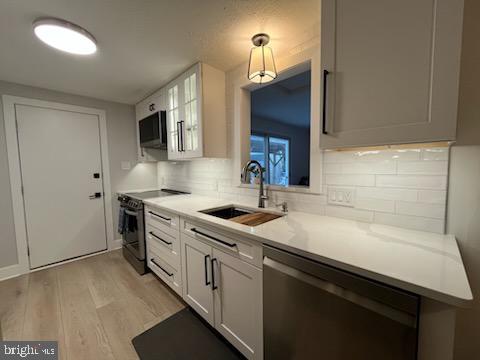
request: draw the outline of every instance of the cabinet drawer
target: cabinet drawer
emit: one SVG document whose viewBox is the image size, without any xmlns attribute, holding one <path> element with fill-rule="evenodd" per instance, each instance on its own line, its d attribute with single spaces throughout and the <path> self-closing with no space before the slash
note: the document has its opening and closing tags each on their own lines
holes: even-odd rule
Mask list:
<svg viewBox="0 0 480 360">
<path fill-rule="evenodd" d="M 220 249 L 228 254 L 261 268 L 262 266 L 262 249 L 260 245 L 248 240 L 239 240 L 237 235 L 226 234 L 215 229 L 194 223 L 187 220 L 181 219 L 181 231 L 193 238 L 206 242 L 216 248 Z"/>
<path fill-rule="evenodd" d="M 146 236 L 147 248 L 151 249 L 156 255 L 160 256 L 163 260 L 167 262 L 172 266 L 179 270 L 180 266 L 180 245 L 179 236 L 174 237 L 161 231 L 150 225 L 146 225 Z"/>
<path fill-rule="evenodd" d="M 154 208 L 149 208 L 148 206 L 145 210 L 145 221 L 146 225 L 150 225 L 174 237 L 178 237 L 179 227 L 179 216 Z"/>
<path fill-rule="evenodd" d="M 181 272 L 180 268 L 177 269 L 173 267 L 168 263 L 160 256 L 159 256 L 152 246 L 147 251 L 147 264 L 150 269 L 161 279 L 167 284 L 176 292 L 182 297 L 182 287 Z"/>
</svg>

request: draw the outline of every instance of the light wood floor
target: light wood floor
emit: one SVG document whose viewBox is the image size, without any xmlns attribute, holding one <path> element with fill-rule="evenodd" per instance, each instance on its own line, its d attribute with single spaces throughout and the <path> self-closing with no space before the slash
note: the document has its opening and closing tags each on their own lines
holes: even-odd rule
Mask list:
<svg viewBox="0 0 480 360">
<path fill-rule="evenodd" d="M 58 340 L 60 359 L 74 360 L 79 359 L 139 359 L 131 343 L 132 338 L 183 308 L 184 304 L 176 295 L 151 274 L 139 276 L 123 258 L 119 250 L 85 259 L 0 282 L 0 324 L 4 340 Z"/>
</svg>

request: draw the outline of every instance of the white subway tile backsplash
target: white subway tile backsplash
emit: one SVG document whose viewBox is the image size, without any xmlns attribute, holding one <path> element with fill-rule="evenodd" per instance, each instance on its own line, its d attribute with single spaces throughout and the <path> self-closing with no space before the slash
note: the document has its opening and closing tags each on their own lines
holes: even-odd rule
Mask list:
<svg viewBox="0 0 480 360">
<path fill-rule="evenodd" d="M 445 205 L 446 203 L 447 195 L 447 191 L 445 190 L 441 191 L 429 190 L 419 190 L 418 193 L 418 200 L 419 202 L 428 203 L 441 204 Z"/>
<path fill-rule="evenodd" d="M 375 183 L 375 175 L 346 175 L 326 174 L 325 179 L 327 185 L 340 185 L 361 186 L 373 186 Z"/>
<path fill-rule="evenodd" d="M 355 208 L 361 209 L 378 211 L 385 212 L 389 212 L 393 213 L 395 210 L 395 202 L 391 200 L 374 199 L 364 198 L 358 198 L 358 195 L 355 201 Z"/>
<path fill-rule="evenodd" d="M 374 222 L 376 223 L 405 228 L 409 229 L 418 230 L 437 233 L 444 233 L 444 219 L 437 219 L 425 218 L 414 216 L 403 215 L 386 213 L 376 212 L 374 216 Z"/>
<path fill-rule="evenodd" d="M 381 187 L 403 188 L 420 189 L 425 189 L 442 190 L 446 189 L 447 183 L 447 176 L 436 176 L 414 175 L 376 175 L 376 186 Z"/>
<path fill-rule="evenodd" d="M 441 147 L 437 147 L 439 148 L 431 148 L 423 149 L 422 152 L 422 159 L 425 160 L 429 160 L 433 161 L 438 160 L 448 160 L 449 156 L 449 148 Z"/>
<path fill-rule="evenodd" d="M 376 162 L 388 160 L 409 161 L 421 160 L 421 149 L 391 149 L 389 150 L 376 150 L 354 151 L 326 151 L 324 158 L 325 163 L 349 163 L 361 161 L 362 162 Z"/>
<path fill-rule="evenodd" d="M 399 214 L 409 215 L 439 219 L 443 219 L 445 216 L 445 204 L 434 204 L 420 203 L 406 202 L 398 201 L 396 203 L 395 212 Z"/>
<path fill-rule="evenodd" d="M 357 198 L 366 198 L 375 199 L 392 200 L 417 201 L 418 195 L 418 190 L 402 189 L 387 188 L 373 187 L 358 187 L 356 191 Z"/>
<path fill-rule="evenodd" d="M 418 230 L 442 233 L 444 229 L 449 150 L 445 148 L 432 148 L 349 151 L 328 151 L 324 153 L 323 177 L 324 175 L 323 194 L 312 194 L 301 192 L 287 192 L 268 189 L 268 207 L 286 200 L 291 210 L 300 211 L 361 221 L 378 223 Z M 233 203 L 240 202 L 256 207 L 258 200 L 258 188 L 233 186 L 231 166 L 234 162 L 223 159 L 205 159 L 195 161 L 170 163 L 164 162 L 158 163 L 158 172 L 159 186 L 169 187 L 194 193 L 223 198 Z M 353 207 L 327 205 L 327 190 L 329 186 L 344 186 L 352 189 L 355 195 Z"/>
<path fill-rule="evenodd" d="M 396 165 L 395 161 L 391 160 L 383 160 L 378 162 L 363 162 L 341 163 L 327 163 L 324 168 L 326 174 L 396 174 Z"/>
<path fill-rule="evenodd" d="M 398 162 L 398 174 L 407 174 L 430 175 L 448 175 L 448 161 L 416 161 L 414 162 Z"/>
</svg>

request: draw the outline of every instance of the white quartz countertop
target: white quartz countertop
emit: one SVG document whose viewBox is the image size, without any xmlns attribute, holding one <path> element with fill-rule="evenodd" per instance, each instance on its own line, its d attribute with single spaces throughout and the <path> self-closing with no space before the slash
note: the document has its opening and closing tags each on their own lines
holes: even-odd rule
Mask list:
<svg viewBox="0 0 480 360">
<path fill-rule="evenodd" d="M 323 263 L 348 271 L 433 299 L 456 306 L 467 306 L 473 297 L 455 237 L 451 235 L 443 235 L 388 226 L 294 211 L 283 217 L 254 227 L 240 224 L 202 213 L 198 211 L 234 204 L 227 200 L 194 195 L 179 195 L 170 197 L 147 199 L 144 203 L 245 237 L 298 254 Z"/>
</svg>

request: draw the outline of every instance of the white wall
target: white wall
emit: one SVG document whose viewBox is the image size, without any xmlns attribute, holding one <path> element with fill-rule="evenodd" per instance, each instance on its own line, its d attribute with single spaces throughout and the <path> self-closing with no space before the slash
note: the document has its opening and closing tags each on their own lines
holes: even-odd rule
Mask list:
<svg viewBox="0 0 480 360">
<path fill-rule="evenodd" d="M 1 102 L 1 95 L 5 94 L 24 97 L 102 109 L 106 111 L 107 123 L 108 148 L 110 163 L 110 173 L 112 192 L 123 189 L 134 188 L 155 187 L 157 182 L 155 164 L 140 164 L 135 166 L 137 157 L 136 152 L 135 125 L 135 117 L 134 106 L 110 102 L 53 91 L 0 81 L 0 205 L 0 268 L 18 263 L 17 262 L 16 245 L 13 218 L 12 205 L 7 157 L 3 116 L 3 106 Z M 118 204 L 114 195 L 113 197 L 114 234 L 118 235 L 116 231 Z M 133 169 L 126 171 L 121 169 L 121 161 L 130 161 Z"/>
<path fill-rule="evenodd" d="M 470 309 L 460 309 L 457 313 L 457 322 L 455 342 L 455 360 L 467 360 L 478 359 L 480 352 L 480 343 L 478 339 L 480 332 L 480 166 L 480 44 L 479 40 L 480 32 L 480 2 L 476 0 L 465 0 L 463 41 L 462 54 L 458 119 L 457 134 L 457 143 L 452 149 L 449 181 L 447 227 L 448 231 L 456 235 L 460 248 L 474 296 L 474 301 Z"/>
</svg>

